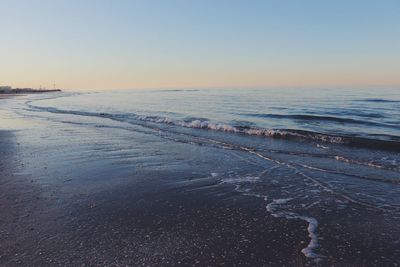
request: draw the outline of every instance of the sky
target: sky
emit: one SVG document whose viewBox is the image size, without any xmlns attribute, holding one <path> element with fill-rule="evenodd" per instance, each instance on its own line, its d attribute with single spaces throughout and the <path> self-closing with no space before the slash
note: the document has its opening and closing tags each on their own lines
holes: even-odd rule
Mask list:
<svg viewBox="0 0 400 267">
<path fill-rule="evenodd" d="M 196 87 L 236 87 L 240 88 L 257 87 L 294 86 L 400 86 L 400 0 L 337 0 L 333 1 L 309 0 L 97 0 L 0 0 L 0 85 L 10 85 L 14 87 L 39 87 L 73 89 L 173 88 Z"/>
</svg>

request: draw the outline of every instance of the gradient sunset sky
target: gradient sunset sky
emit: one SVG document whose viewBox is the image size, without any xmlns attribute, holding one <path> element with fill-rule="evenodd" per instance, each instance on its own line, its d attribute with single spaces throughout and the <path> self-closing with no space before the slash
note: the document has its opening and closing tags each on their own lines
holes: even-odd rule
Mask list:
<svg viewBox="0 0 400 267">
<path fill-rule="evenodd" d="M 311 0 L 258 0 L 130 0 L 24 0 L 0 0 L 0 85 L 10 85 L 16 87 L 53 87 L 53 82 L 58 87 L 72 89 L 89 89 L 177 87 L 248 87 L 293 86 L 346 86 L 381 85 L 400 86 L 400 0 L 337 0 L 333 1 Z"/>
</svg>

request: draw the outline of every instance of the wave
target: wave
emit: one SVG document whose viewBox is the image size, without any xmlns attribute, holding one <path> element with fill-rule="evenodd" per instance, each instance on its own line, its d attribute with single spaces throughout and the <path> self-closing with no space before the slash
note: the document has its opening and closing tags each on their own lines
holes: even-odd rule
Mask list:
<svg viewBox="0 0 400 267">
<path fill-rule="evenodd" d="M 336 117 L 328 116 L 318 116 L 314 115 L 298 114 L 287 115 L 281 114 L 269 114 L 249 113 L 246 113 L 238 115 L 242 115 L 255 117 L 266 118 L 287 119 L 305 120 L 324 121 L 331 121 L 345 123 L 363 123 L 363 121 L 354 120 L 354 119 Z"/>
<path fill-rule="evenodd" d="M 355 100 L 353 101 L 362 102 L 369 102 L 386 103 L 400 103 L 400 100 L 393 100 L 377 98 L 369 98 L 367 99 L 361 99 Z"/>
<path fill-rule="evenodd" d="M 274 138 L 321 142 L 333 144 L 341 144 L 363 148 L 396 151 L 400 151 L 400 141 L 391 139 L 397 138 L 392 136 L 384 136 L 387 140 L 345 135 L 334 135 L 310 131 L 293 129 L 275 129 L 263 128 L 252 126 L 246 126 L 232 125 L 224 123 L 213 122 L 205 119 L 190 119 L 182 120 L 159 116 L 152 116 L 140 115 L 132 113 L 117 114 L 70 110 L 64 110 L 51 107 L 45 107 L 37 106 L 27 103 L 30 108 L 41 111 L 46 111 L 52 113 L 56 113 L 86 116 L 101 117 L 123 122 L 135 124 L 151 123 L 164 124 L 187 128 L 193 128 L 232 133 Z"/>
<path fill-rule="evenodd" d="M 384 114 L 380 113 L 375 113 L 358 110 L 343 110 L 343 109 L 339 111 L 323 111 L 327 114 L 337 116 L 353 116 L 367 118 L 386 118 L 386 116 Z"/>
<path fill-rule="evenodd" d="M 393 128 L 397 129 L 400 127 L 398 125 L 394 125 L 370 121 L 347 118 L 332 116 L 321 116 L 317 115 L 299 114 L 291 114 L 287 115 L 283 114 L 267 114 L 249 113 L 245 113 L 240 115 L 263 118 L 284 119 L 299 120 L 304 121 L 327 122 L 331 122 L 345 124 L 356 124 L 373 126 L 382 127 Z"/>
</svg>

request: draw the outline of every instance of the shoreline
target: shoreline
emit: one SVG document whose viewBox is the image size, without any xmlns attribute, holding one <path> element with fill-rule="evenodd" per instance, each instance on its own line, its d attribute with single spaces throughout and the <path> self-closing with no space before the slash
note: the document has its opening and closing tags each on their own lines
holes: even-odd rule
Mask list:
<svg viewBox="0 0 400 267">
<path fill-rule="evenodd" d="M 125 179 L 109 183 L 99 191 L 92 182 L 79 181 L 88 175 L 78 169 L 74 171 L 68 171 L 68 176 L 73 178 L 41 184 L 39 175 L 45 175 L 50 166 L 38 161 L 41 171 L 34 173 L 26 171 L 28 163 L 22 158 L 27 149 L 26 143 L 14 143 L 15 137 L 11 131 L 0 131 L 0 148 L 1 162 L 8 164 L 1 169 L 0 178 L 0 198 L 10 200 L 2 202 L 0 213 L 1 222 L 0 265 L 13 266 L 29 265 L 38 266 L 58 265 L 65 266 L 88 264 L 88 265 L 162 265 L 166 266 L 179 265 L 206 265 L 249 263 L 258 266 L 273 262 L 277 264 L 284 259 L 298 266 L 303 266 L 305 261 L 301 254 L 300 250 L 308 243 L 306 225 L 300 221 L 287 222 L 281 219 L 273 219 L 265 214 L 265 204 L 263 200 L 254 200 L 233 192 L 231 185 L 217 186 L 215 194 L 210 195 L 208 187 L 217 185 L 215 179 L 200 179 L 194 178 L 175 181 L 179 186 L 172 186 L 162 180 L 176 180 L 174 172 L 142 171 L 136 172 L 133 182 L 126 170 L 118 171 L 108 166 L 103 169 L 108 171 L 96 172 L 96 180 L 109 180 L 109 171 L 116 172 L 115 177 L 125 176 Z M 268 250 L 261 244 L 286 238 L 288 248 L 282 251 L 276 250 L 273 246 Z M 294 233 L 289 239 L 283 234 L 287 231 Z M 81 193 L 80 186 L 88 189 L 89 193 Z M 252 258 L 242 258 L 243 253 Z M 38 160 L 34 153 L 30 158 Z"/>
<path fill-rule="evenodd" d="M 0 92 L 0 99 L 6 99 L 11 98 L 15 96 L 26 96 L 26 94 L 1 94 Z"/>
<path fill-rule="evenodd" d="M 325 185 L 316 183 L 320 176 L 312 170 L 308 179 L 295 166 L 295 154 L 287 158 L 243 145 L 240 150 L 226 149 L 213 142 L 211 146 L 205 142 L 207 134 L 219 134 L 214 132 L 201 132 L 202 137 L 189 139 L 190 135 L 175 135 L 146 130 L 141 126 L 122 127 L 114 121 L 112 125 L 98 119 L 93 128 L 92 120 L 66 114 L 36 117 L 30 110 L 17 114 L 10 107 L 0 114 L 0 125 L 21 125 L 23 130 L 0 130 L 0 233 L 0 266 L 69 266 L 92 265 L 207 266 L 225 265 L 278 266 L 373 265 L 396 266 L 400 259 L 400 251 L 395 239 L 400 233 L 395 226 L 398 219 L 389 213 L 358 203 L 347 196 L 323 189 Z M 25 102 L 18 98 L 8 100 L 21 110 Z M 277 140 L 267 145 L 291 146 L 295 143 Z M 357 185 L 376 183 L 378 181 L 357 180 Z M 259 146 L 258 139 L 245 138 Z M 389 188 L 394 188 L 395 184 L 383 184 Z M 344 164 L 334 159 L 335 164 Z M 329 175 L 326 181 L 333 179 Z"/>
</svg>

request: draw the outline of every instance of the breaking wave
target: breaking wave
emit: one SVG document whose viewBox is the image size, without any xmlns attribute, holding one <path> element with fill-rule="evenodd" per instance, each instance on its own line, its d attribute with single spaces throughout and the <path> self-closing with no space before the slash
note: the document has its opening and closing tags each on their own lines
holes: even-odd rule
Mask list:
<svg viewBox="0 0 400 267">
<path fill-rule="evenodd" d="M 346 118 L 334 116 L 322 116 L 318 115 L 300 114 L 292 114 L 288 115 L 282 114 L 271 114 L 248 113 L 244 114 L 238 114 L 241 115 L 263 118 L 282 119 L 297 120 L 315 122 L 325 122 L 345 124 L 355 124 L 371 126 L 382 127 L 393 128 L 397 129 L 399 125 L 393 125 L 385 123 L 381 123 L 368 120 L 362 120 L 358 119 Z"/>
<path fill-rule="evenodd" d="M 83 111 L 68 110 L 64 110 L 51 107 L 45 107 L 37 106 L 27 103 L 29 107 L 35 110 L 48 112 L 84 116 L 102 117 L 118 121 L 136 124 L 156 123 L 188 128 L 194 128 L 231 133 L 285 139 L 309 141 L 313 141 L 334 144 L 341 144 L 363 148 L 396 151 L 400 151 L 400 140 L 392 136 L 385 136 L 387 140 L 345 135 L 334 135 L 304 130 L 288 129 L 271 129 L 252 126 L 248 126 L 232 125 L 224 123 L 213 122 L 206 119 L 199 119 L 193 118 L 180 120 L 161 116 L 152 116 L 140 115 L 132 113 L 115 114 L 111 113 L 103 113 Z"/>
</svg>

